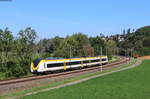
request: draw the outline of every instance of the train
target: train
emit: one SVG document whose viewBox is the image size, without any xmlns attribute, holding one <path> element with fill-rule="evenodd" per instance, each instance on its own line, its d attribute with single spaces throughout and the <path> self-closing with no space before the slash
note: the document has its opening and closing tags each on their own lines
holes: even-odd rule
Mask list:
<svg viewBox="0 0 150 99">
<path fill-rule="evenodd" d="M 31 63 L 31 67 L 30 68 L 32 73 L 44 73 L 58 71 L 63 71 L 61 70 L 65 71 L 71 69 L 75 69 L 87 67 L 100 65 L 105 64 L 109 63 L 108 62 L 108 57 L 106 56 L 96 56 L 92 57 L 88 57 L 74 58 L 67 58 L 69 59 L 65 58 L 67 59 L 63 58 L 55 58 L 51 57 L 43 59 L 41 58 L 39 58 L 35 60 Z"/>
</svg>

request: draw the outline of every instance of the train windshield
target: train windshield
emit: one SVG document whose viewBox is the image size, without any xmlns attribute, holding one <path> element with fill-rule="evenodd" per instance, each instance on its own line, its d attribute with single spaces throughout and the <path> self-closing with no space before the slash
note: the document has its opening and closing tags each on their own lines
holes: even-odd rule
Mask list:
<svg viewBox="0 0 150 99">
<path fill-rule="evenodd" d="M 43 58 L 39 58 L 33 61 L 34 67 L 36 67 L 42 59 Z"/>
</svg>

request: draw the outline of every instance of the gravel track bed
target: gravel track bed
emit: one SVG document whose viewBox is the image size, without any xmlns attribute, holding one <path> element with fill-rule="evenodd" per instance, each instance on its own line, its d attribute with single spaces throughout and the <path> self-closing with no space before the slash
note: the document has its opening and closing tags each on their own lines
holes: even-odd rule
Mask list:
<svg viewBox="0 0 150 99">
<path fill-rule="evenodd" d="M 94 78 L 100 77 L 105 75 L 112 74 L 112 73 L 121 71 L 130 69 L 140 65 L 142 62 L 141 60 L 138 60 L 136 63 L 128 67 L 122 68 L 118 70 L 113 71 L 104 73 L 103 74 L 99 74 L 94 76 L 92 76 L 85 78 L 72 82 L 61 85 L 60 85 L 53 87 L 41 90 L 33 92 L 28 93 L 23 95 L 24 96 L 35 94 L 40 93 L 38 92 L 43 92 L 55 89 L 64 87 L 72 85 L 86 81 Z M 21 96 L 17 96 L 15 97 L 11 97 L 8 99 L 13 99 L 18 98 Z"/>
<path fill-rule="evenodd" d="M 100 70 L 101 69 L 97 69 L 93 70 L 81 72 L 79 72 L 71 74 L 57 76 L 48 78 L 46 78 L 35 80 L 28 81 L 16 83 L 15 84 L 1 85 L 0 86 L 0 94 L 4 94 L 14 92 L 16 92 L 27 89 L 34 87 L 41 86 L 39 85 L 49 84 L 54 82 L 61 81 L 71 78 L 80 76 L 85 74 L 99 72 Z M 121 66 L 122 64 L 121 65 L 117 65 L 103 68 L 103 70 L 107 70 L 112 68 L 115 67 Z"/>
</svg>

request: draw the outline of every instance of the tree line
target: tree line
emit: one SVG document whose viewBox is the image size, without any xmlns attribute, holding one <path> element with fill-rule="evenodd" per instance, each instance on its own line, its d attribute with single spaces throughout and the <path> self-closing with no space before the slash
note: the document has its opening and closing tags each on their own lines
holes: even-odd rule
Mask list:
<svg viewBox="0 0 150 99">
<path fill-rule="evenodd" d="M 125 55 L 125 50 L 129 56 L 130 53 L 130 55 L 135 56 L 135 55 L 138 56 L 143 56 L 150 55 L 150 26 L 145 26 L 143 27 L 142 27 L 136 30 L 134 29 L 130 29 L 130 28 L 126 30 L 123 30 L 123 33 L 121 34 L 114 35 L 110 37 L 113 40 L 117 43 L 117 47 L 120 49 L 120 53 L 118 54 L 123 55 Z"/>
<path fill-rule="evenodd" d="M 0 29 L 0 73 L 2 73 L 7 77 L 18 77 L 26 75 L 30 73 L 30 65 L 33 60 L 37 58 L 58 57 L 64 58 L 79 57 L 84 57 L 102 55 L 100 54 L 106 55 L 111 59 L 113 55 L 118 54 L 116 55 L 132 56 L 131 54 L 147 55 L 150 54 L 150 26 L 146 26 L 133 31 L 130 30 L 132 29 L 124 30 L 123 29 L 123 33 L 111 36 L 105 36 L 101 34 L 99 36 L 93 37 L 89 37 L 86 35 L 82 33 L 76 33 L 69 36 L 63 37 L 56 36 L 56 37 L 46 39 L 46 38 L 42 39 L 38 41 L 38 36 L 36 31 L 30 27 L 25 28 L 24 30 L 20 30 L 16 37 L 14 36 L 11 31 L 7 28 L 3 29 Z"/>
<path fill-rule="evenodd" d="M 37 35 L 34 29 L 32 29 L 29 27 L 24 30 L 20 30 L 16 37 L 13 36 L 11 31 L 7 28 L 3 30 L 1 28 L 0 33 L 0 66 L 0 72 L 4 74 L 6 78 L 7 77 L 11 77 L 13 76 L 18 77 L 26 75 L 29 73 L 29 67 L 32 59 L 33 59 L 38 56 L 36 56 L 36 52 L 35 50 L 36 46 L 34 41 L 36 40 Z"/>
<path fill-rule="evenodd" d="M 97 56 L 102 54 L 105 55 L 107 54 L 111 60 L 113 54 L 115 54 L 115 50 L 117 46 L 116 42 L 113 40 L 106 40 L 104 36 L 89 37 L 86 35 L 82 33 L 75 33 L 74 35 L 68 36 L 64 38 L 57 36 L 53 38 L 47 39 L 42 39 L 38 42 L 37 47 L 37 51 L 40 56 L 44 58 L 49 57 L 60 57 L 64 58 L 79 57 Z"/>
</svg>

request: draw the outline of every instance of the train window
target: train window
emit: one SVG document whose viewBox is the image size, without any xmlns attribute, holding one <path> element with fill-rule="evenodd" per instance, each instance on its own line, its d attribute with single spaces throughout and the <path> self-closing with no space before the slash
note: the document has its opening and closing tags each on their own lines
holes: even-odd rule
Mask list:
<svg viewBox="0 0 150 99">
<path fill-rule="evenodd" d="M 83 64 L 91 62 L 88 60 L 84 61 L 83 60 Z"/>
<path fill-rule="evenodd" d="M 106 61 L 108 59 L 105 58 L 103 59 L 102 60 L 102 61 Z"/>
<path fill-rule="evenodd" d="M 36 67 L 42 59 L 43 58 L 39 58 L 33 61 L 34 67 Z"/>
<path fill-rule="evenodd" d="M 69 62 L 65 64 L 67 65 L 74 65 L 81 64 L 81 61 L 76 61 L 74 62 Z"/>
<path fill-rule="evenodd" d="M 101 59 L 97 59 L 95 60 L 91 60 L 91 62 L 99 62 L 100 60 Z"/>
<path fill-rule="evenodd" d="M 56 63 L 52 64 L 47 64 L 47 68 L 56 67 L 64 66 L 64 63 Z"/>
</svg>

